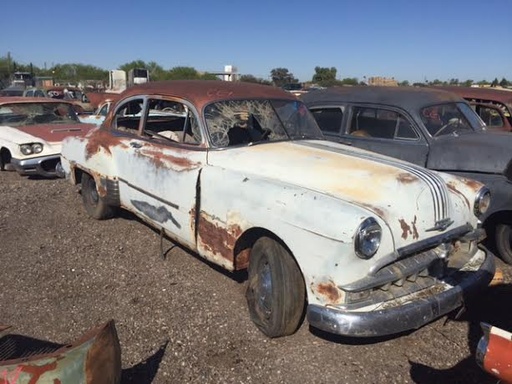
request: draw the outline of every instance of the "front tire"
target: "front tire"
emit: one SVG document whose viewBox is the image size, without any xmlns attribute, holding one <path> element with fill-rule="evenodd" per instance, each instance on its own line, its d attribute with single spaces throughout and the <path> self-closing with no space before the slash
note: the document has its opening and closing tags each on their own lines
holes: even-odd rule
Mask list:
<svg viewBox="0 0 512 384">
<path fill-rule="evenodd" d="M 305 303 L 305 286 L 302 274 L 295 260 L 282 244 L 268 237 L 261 237 L 254 245 L 251 251 L 248 272 L 248 282 L 246 297 L 251 319 L 264 334 L 272 338 L 293 334 L 299 327 L 302 321 Z"/>
<path fill-rule="evenodd" d="M 499 255 L 503 261 L 512 266 L 512 225 L 508 224 L 499 224 L 496 226 L 495 235 L 496 247 L 498 251 Z"/>
<path fill-rule="evenodd" d="M 89 215 L 94 218 L 98 220 L 102 220 L 107 219 L 112 217 L 114 212 L 113 207 L 112 207 L 106 203 L 103 197 L 99 195 L 96 185 L 95 181 L 88 173 L 83 173 L 81 180 L 81 191 L 83 203 L 86 210 Z"/>
</svg>

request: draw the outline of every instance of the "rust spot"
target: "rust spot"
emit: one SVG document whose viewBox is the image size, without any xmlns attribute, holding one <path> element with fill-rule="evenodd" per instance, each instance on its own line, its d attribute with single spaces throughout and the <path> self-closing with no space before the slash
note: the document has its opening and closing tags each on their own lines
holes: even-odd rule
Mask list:
<svg viewBox="0 0 512 384">
<path fill-rule="evenodd" d="M 374 205 L 368 204 L 364 204 L 364 203 L 361 205 L 376 213 L 379 217 L 383 218 L 385 217 L 385 213 L 381 208 L 373 206 Z"/>
<path fill-rule="evenodd" d="M 233 251 L 236 241 L 241 234 L 242 230 L 239 225 L 231 225 L 227 228 L 222 227 L 218 224 L 213 222 L 211 217 L 204 212 L 201 211 L 198 220 L 198 238 L 200 238 L 201 242 L 205 249 L 213 254 L 219 255 L 231 262 L 234 263 Z"/>
<path fill-rule="evenodd" d="M 449 181 L 447 185 L 448 189 L 453 192 L 464 200 L 468 208 L 471 208 L 470 202 L 469 201 L 465 194 L 464 194 L 457 189 L 453 182 Z"/>
<path fill-rule="evenodd" d="M 241 270 L 247 268 L 249 265 L 250 255 L 251 249 L 248 248 L 241 250 L 236 256 L 235 270 Z"/>
<path fill-rule="evenodd" d="M 405 184 L 409 184 L 415 182 L 417 182 L 419 179 L 415 176 L 409 173 L 407 173 L 403 172 L 405 173 L 400 173 L 397 177 L 398 182 Z"/>
<path fill-rule="evenodd" d="M 482 186 L 482 183 L 472 179 L 462 178 L 461 177 L 460 181 L 470 188 L 474 190 L 475 192 L 479 190 Z"/>
<path fill-rule="evenodd" d="M 140 155 L 147 157 L 157 168 L 168 167 L 169 165 L 183 171 L 188 170 L 196 169 L 202 165 L 198 162 L 194 162 L 185 157 L 179 157 L 163 153 L 163 152 L 157 149 L 146 149 L 139 151 Z"/>
<path fill-rule="evenodd" d="M 124 148 L 128 148 L 127 144 L 124 143 L 122 137 L 117 137 L 112 135 L 111 132 L 103 129 L 98 129 L 89 137 L 85 148 L 86 152 L 86 159 L 88 159 L 97 153 L 102 149 L 108 154 L 111 155 L 111 147 L 118 146 Z"/>
<path fill-rule="evenodd" d="M 28 384 L 36 384 L 43 374 L 47 372 L 55 370 L 57 367 L 57 361 L 52 361 L 54 362 L 43 365 L 27 365 L 21 366 L 21 372 L 27 373 L 27 374 L 31 375 L 30 381 L 29 379 Z"/>
<path fill-rule="evenodd" d="M 410 226 L 406 223 L 404 219 L 400 219 L 399 221 L 402 231 L 402 236 L 401 236 L 405 241 L 410 233 L 411 234 L 412 234 Z"/>
<path fill-rule="evenodd" d="M 419 236 L 416 225 L 417 221 L 417 217 L 415 214 L 414 219 L 411 224 L 412 224 L 413 232 L 412 231 L 413 236 L 413 240 L 414 238 L 415 240 L 419 238 Z"/>
<path fill-rule="evenodd" d="M 339 290 L 334 283 L 335 282 L 330 281 L 326 283 L 321 283 L 317 285 L 317 287 L 316 292 L 320 295 L 326 298 L 327 301 L 334 304 L 337 303 L 341 300 L 342 296 Z"/>
</svg>

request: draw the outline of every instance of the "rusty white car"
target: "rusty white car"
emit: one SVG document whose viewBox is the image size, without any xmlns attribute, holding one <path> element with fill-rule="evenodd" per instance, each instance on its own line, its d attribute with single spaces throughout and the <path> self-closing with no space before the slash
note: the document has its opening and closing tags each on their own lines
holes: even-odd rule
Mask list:
<svg viewBox="0 0 512 384">
<path fill-rule="evenodd" d="M 60 153 L 62 140 L 66 137 L 74 135 L 80 136 L 85 134 L 95 126 L 80 123 L 73 109 L 73 105 L 67 102 L 47 98 L 9 97 L 2 97 L 0 101 L 0 171 L 13 169 L 22 175 L 38 175 L 48 177 L 63 175 L 60 169 Z"/>
<path fill-rule="evenodd" d="M 255 84 L 214 81 L 174 81 L 134 86 L 125 91 L 102 125 L 85 136 L 65 139 L 62 151 L 62 163 L 66 176 L 72 184 L 80 183 L 83 203 L 89 215 L 97 219 L 108 219 L 120 207 L 132 212 L 170 238 L 229 271 L 248 269 L 246 297 L 251 318 L 258 328 L 269 337 L 289 335 L 298 329 L 305 313 L 311 326 L 336 334 L 363 337 L 392 334 L 417 328 L 461 306 L 466 295 L 487 286 L 494 273 L 494 256 L 478 244 L 486 234 L 478 226 L 478 219 L 491 204 L 488 189 L 478 182 L 432 171 L 398 160 L 337 143 L 326 141 L 307 107 L 293 95 L 277 88 Z M 157 100 L 180 104 L 181 114 L 151 114 L 150 110 Z"/>
</svg>

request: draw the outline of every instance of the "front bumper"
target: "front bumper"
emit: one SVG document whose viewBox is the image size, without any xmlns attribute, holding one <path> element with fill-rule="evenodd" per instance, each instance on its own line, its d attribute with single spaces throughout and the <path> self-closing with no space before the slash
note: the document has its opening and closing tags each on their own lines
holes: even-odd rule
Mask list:
<svg viewBox="0 0 512 384">
<path fill-rule="evenodd" d="M 46 177 L 63 177 L 60 171 L 60 154 L 56 154 L 54 155 L 43 156 L 26 159 L 20 159 L 12 158 L 11 163 L 15 170 L 21 175 L 38 175 Z"/>
<path fill-rule="evenodd" d="M 307 309 L 307 318 L 310 325 L 321 330 L 335 334 L 356 337 L 372 337 L 388 335 L 419 328 L 424 325 L 462 306 L 467 296 L 487 286 L 493 278 L 495 269 L 494 255 L 485 249 L 485 259 L 478 270 L 467 274 L 458 284 L 442 292 L 426 295 L 420 291 L 411 296 L 411 300 L 395 307 L 363 312 L 342 310 L 338 308 L 315 305 L 309 305 Z M 428 292 L 436 291 L 427 289 Z"/>
</svg>

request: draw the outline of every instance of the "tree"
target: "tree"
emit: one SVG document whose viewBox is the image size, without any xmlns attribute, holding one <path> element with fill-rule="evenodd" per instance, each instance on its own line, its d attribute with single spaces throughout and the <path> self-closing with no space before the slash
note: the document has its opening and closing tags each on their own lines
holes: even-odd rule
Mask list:
<svg viewBox="0 0 512 384">
<path fill-rule="evenodd" d="M 241 75 L 239 79 L 239 81 L 243 82 L 254 83 L 269 85 L 271 85 L 271 82 L 267 80 L 260 78 L 256 78 L 255 76 L 248 74 L 246 75 Z"/>
<path fill-rule="evenodd" d="M 509 81 L 508 81 L 503 77 L 499 84 L 502 87 L 506 87 L 510 85 Z"/>
<path fill-rule="evenodd" d="M 359 82 L 357 78 L 345 78 L 340 81 L 339 82 L 335 80 L 331 85 L 349 85 L 354 86 L 359 84 Z"/>
<path fill-rule="evenodd" d="M 453 78 L 449 80 L 449 85 L 459 85 L 459 79 Z"/>
<path fill-rule="evenodd" d="M 410 84 L 408 80 L 405 80 L 400 82 L 399 81 L 398 86 L 406 87 L 411 85 Z"/>
<path fill-rule="evenodd" d="M 469 79 L 465 81 L 461 84 L 466 87 L 471 87 L 471 86 L 474 82 L 475 81 Z"/>
<path fill-rule="evenodd" d="M 317 66 L 315 69 L 315 73 L 312 78 L 312 81 L 320 86 L 327 87 L 335 85 L 337 81 L 336 80 L 337 69 L 334 67 L 329 68 L 325 67 L 321 67 Z"/>
<path fill-rule="evenodd" d="M 275 68 L 271 70 L 271 74 L 272 82 L 275 86 L 281 87 L 286 84 L 294 83 L 298 83 L 298 79 L 295 78 L 292 73 L 290 73 L 288 69 L 284 68 Z"/>
<path fill-rule="evenodd" d="M 499 83 L 497 78 L 496 78 L 492 81 L 491 86 L 492 87 L 497 87 Z"/>
</svg>

